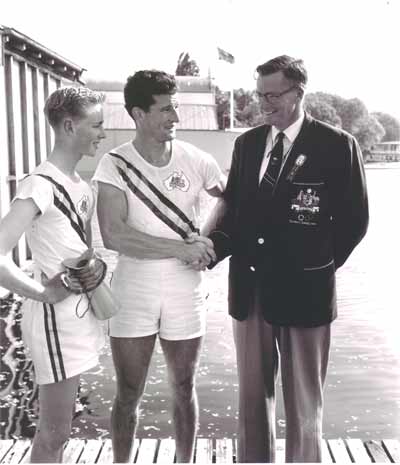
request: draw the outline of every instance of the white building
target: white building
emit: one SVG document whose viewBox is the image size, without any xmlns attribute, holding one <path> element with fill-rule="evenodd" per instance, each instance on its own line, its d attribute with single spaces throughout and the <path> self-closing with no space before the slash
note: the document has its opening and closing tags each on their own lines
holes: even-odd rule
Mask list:
<svg viewBox="0 0 400 465">
<path fill-rule="evenodd" d="M 400 161 L 400 141 L 389 141 L 385 142 L 381 142 L 375 145 L 368 155 L 366 157 L 366 161 L 379 162 L 383 162 Z"/>
</svg>

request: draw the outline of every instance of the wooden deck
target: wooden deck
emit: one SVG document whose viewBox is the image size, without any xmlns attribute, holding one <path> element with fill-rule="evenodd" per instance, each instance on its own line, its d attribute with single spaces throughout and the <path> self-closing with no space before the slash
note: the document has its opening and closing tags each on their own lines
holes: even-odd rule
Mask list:
<svg viewBox="0 0 400 465">
<path fill-rule="evenodd" d="M 400 463 L 400 441 L 396 439 L 362 441 L 358 439 L 332 439 L 323 441 L 323 463 L 332 463 Z M 111 440 L 83 439 L 70 439 L 65 448 L 64 455 L 64 463 L 112 463 L 112 453 Z M 164 439 L 160 440 L 148 438 L 135 441 L 133 455 L 133 463 L 173 463 L 175 454 L 175 443 L 173 439 Z M 195 463 L 236 463 L 236 440 L 226 439 L 212 439 L 198 438 L 196 444 Z M 0 440 L 0 463 L 25 463 L 29 461 L 31 440 Z M 277 462 L 284 463 L 284 453 L 285 443 L 284 439 L 277 439 Z"/>
</svg>

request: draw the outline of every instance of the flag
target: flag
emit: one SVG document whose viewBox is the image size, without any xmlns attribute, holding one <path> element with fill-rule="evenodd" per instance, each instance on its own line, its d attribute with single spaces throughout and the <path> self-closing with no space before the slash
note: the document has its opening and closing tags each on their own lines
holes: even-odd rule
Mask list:
<svg viewBox="0 0 400 465">
<path fill-rule="evenodd" d="M 233 55 L 222 49 L 218 47 L 217 46 L 218 54 L 218 58 L 227 62 L 233 64 L 235 60 Z"/>
</svg>

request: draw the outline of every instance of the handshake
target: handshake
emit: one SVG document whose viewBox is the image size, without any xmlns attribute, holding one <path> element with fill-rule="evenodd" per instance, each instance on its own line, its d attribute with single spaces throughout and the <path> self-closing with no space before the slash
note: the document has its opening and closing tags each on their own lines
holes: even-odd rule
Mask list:
<svg viewBox="0 0 400 465">
<path fill-rule="evenodd" d="M 212 241 L 208 238 L 204 236 L 198 235 L 193 234 L 186 239 L 184 245 L 182 252 L 182 256 L 178 258 L 180 258 L 183 263 L 198 271 L 205 270 L 208 265 L 212 262 L 217 260 L 216 254 L 214 250 L 214 245 Z"/>
</svg>

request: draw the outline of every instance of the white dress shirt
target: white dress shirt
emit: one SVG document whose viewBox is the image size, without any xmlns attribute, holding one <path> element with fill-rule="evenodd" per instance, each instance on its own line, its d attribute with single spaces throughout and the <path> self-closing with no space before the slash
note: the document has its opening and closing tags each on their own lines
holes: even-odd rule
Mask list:
<svg viewBox="0 0 400 465">
<path fill-rule="evenodd" d="M 261 165 L 259 175 L 259 183 L 260 183 L 264 175 L 267 168 L 269 162 L 272 149 L 277 141 L 276 138 L 279 132 L 283 132 L 285 137 L 283 139 L 283 158 L 281 168 L 282 169 L 294 143 L 294 142 L 300 131 L 304 120 L 305 115 L 303 111 L 300 117 L 293 123 L 283 131 L 281 131 L 274 126 L 272 126 L 267 136 L 266 146 L 264 156 Z"/>
</svg>

